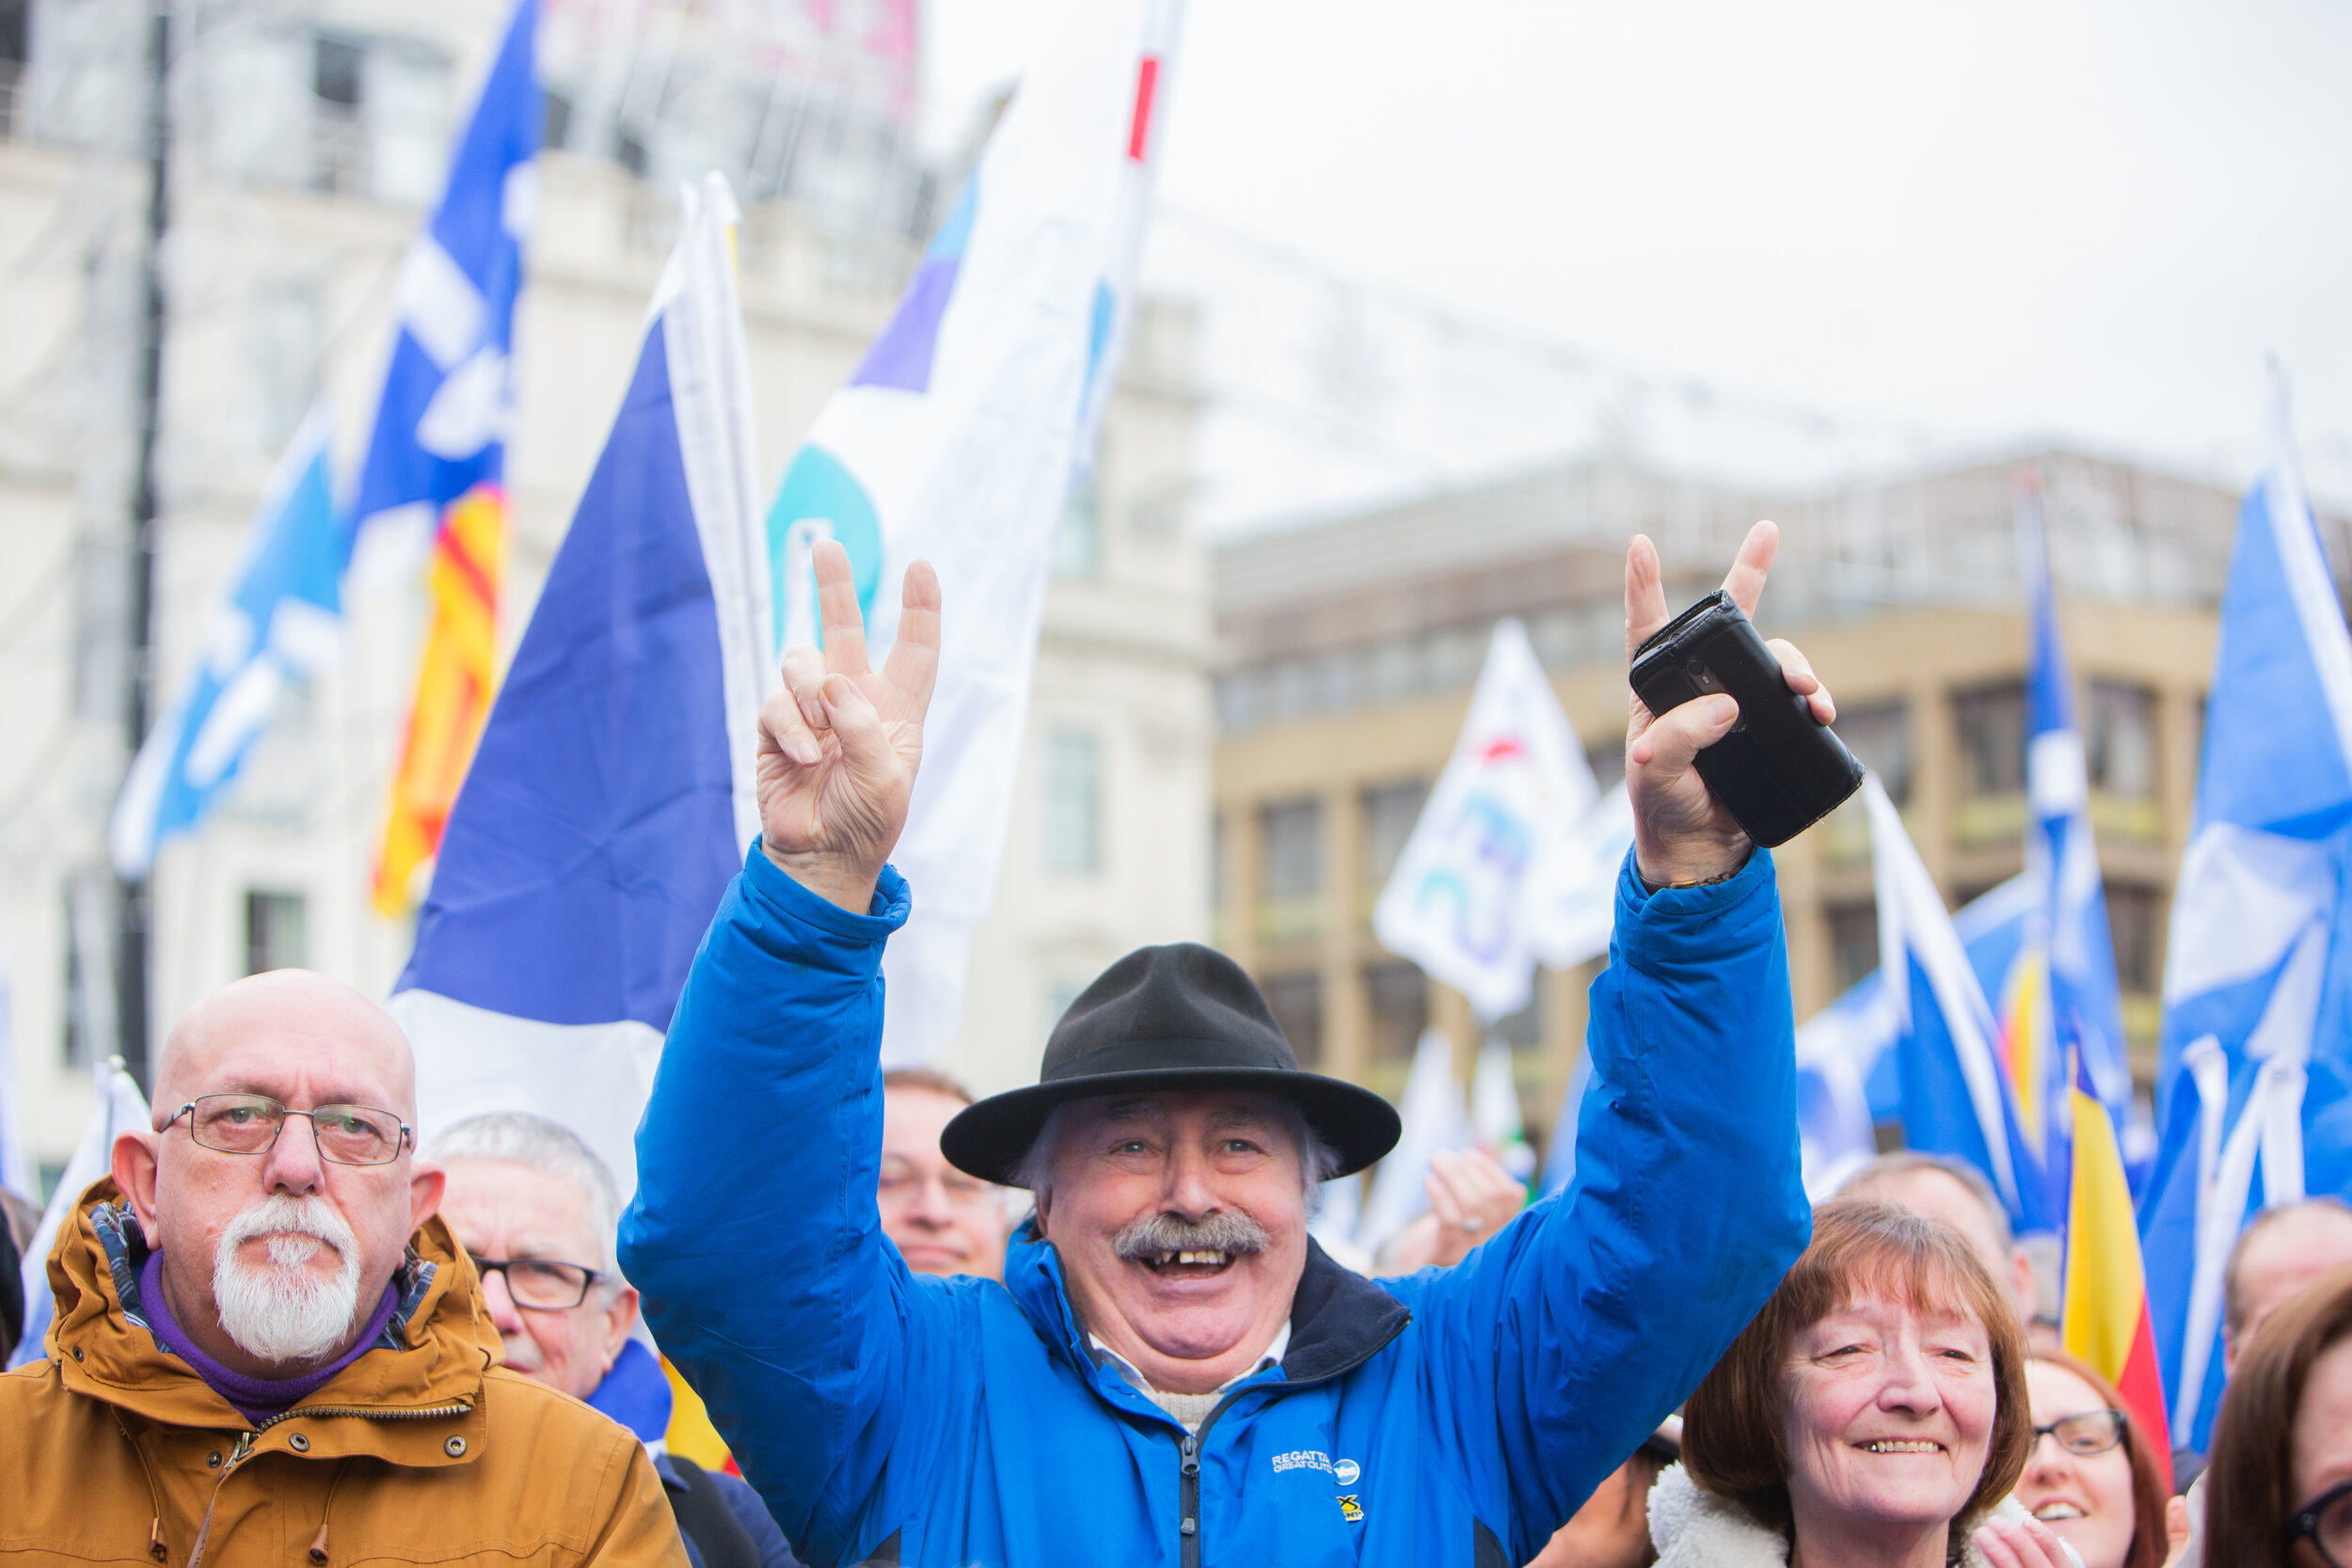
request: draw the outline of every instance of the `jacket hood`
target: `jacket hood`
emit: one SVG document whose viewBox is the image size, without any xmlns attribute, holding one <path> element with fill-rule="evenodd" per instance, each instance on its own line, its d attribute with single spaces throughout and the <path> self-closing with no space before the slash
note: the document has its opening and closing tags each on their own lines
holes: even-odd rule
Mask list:
<svg viewBox="0 0 2352 1568">
<path fill-rule="evenodd" d="M 102 1180 L 85 1193 L 52 1250 L 46 1269 L 57 1307 L 45 1347 L 68 1388 L 157 1424 L 234 1431 L 250 1423 L 185 1362 L 159 1345 L 143 1316 L 136 1274 L 152 1250 L 111 1180 Z M 393 1282 L 399 1300 L 375 1349 L 358 1357 L 297 1407 L 308 1410 L 342 1409 L 388 1415 L 471 1410 L 480 1403 L 485 1370 L 500 1360 L 501 1341 L 482 1308 L 479 1276 L 437 1215 L 417 1230 Z M 406 1461 L 397 1452 L 400 1427 L 407 1426 L 421 1444 L 428 1436 L 417 1422 L 360 1422 L 383 1438 L 352 1446 L 395 1462 L 444 1462 L 438 1433 L 430 1434 L 430 1453 Z"/>
<path fill-rule="evenodd" d="M 1765 1526 L 1735 1500 L 1702 1490 L 1679 1463 L 1663 1470 L 1649 1496 L 1648 1514 L 1652 1544 L 1659 1552 L 1658 1568 L 1785 1568 L 1790 1554 L 1790 1542 L 1777 1530 Z M 1960 1568 L 1990 1568 L 1987 1560 L 1972 1541 L 1963 1539 Z M 2029 1516 L 2011 1497 L 1994 1509 L 1994 1517 L 2016 1523 Z M 2064 1548 L 2074 1568 L 2082 1568 L 2081 1560 L 2069 1544 Z"/>
</svg>

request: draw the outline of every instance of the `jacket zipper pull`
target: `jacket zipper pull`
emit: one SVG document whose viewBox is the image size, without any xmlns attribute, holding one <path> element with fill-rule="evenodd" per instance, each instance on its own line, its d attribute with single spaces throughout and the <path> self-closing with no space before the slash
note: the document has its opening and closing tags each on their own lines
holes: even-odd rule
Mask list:
<svg viewBox="0 0 2352 1568">
<path fill-rule="evenodd" d="M 1181 1473 L 1184 1479 L 1183 1491 L 1183 1515 L 1180 1526 L 1181 1534 L 1188 1539 L 1198 1535 L 1197 1510 L 1200 1440 L 1197 1434 L 1188 1433 L 1180 1443 Z"/>
</svg>

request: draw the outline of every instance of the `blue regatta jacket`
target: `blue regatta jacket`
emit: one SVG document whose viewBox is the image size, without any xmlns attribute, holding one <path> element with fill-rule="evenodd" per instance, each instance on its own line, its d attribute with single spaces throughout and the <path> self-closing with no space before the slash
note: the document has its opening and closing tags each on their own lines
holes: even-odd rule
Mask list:
<svg viewBox="0 0 2352 1568">
<path fill-rule="evenodd" d="M 1374 1283 L 1310 1250 L 1284 1360 L 1233 1388 L 1193 1435 L 1090 1354 L 1051 1246 L 1025 1233 L 1009 1248 L 1004 1283 L 913 1275 L 878 1227 L 883 943 L 910 908 L 905 881 L 886 871 L 868 914 L 845 912 L 794 884 L 755 846 L 699 951 L 674 1020 L 638 1142 L 638 1190 L 621 1228 L 621 1259 L 664 1350 L 706 1400 L 717 1427 L 805 1562 L 1031 1567 L 1523 1563 L 1702 1376 L 1764 1301 L 1809 1236 L 1794 1112 L 1792 1027 L 1779 905 L 1767 853 L 1723 885 L 1648 893 L 1628 869 L 1620 879 L 1613 961 L 1593 989 L 1589 1041 L 1597 1070 L 1579 1120 L 1576 1180 L 1559 1197 L 1533 1206 L 1457 1267 Z"/>
</svg>

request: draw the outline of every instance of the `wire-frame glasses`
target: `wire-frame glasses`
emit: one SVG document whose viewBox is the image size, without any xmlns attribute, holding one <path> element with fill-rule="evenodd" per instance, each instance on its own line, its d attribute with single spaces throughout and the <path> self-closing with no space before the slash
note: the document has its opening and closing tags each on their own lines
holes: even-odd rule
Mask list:
<svg viewBox="0 0 2352 1568">
<path fill-rule="evenodd" d="M 308 1112 L 293 1110 L 273 1098 L 255 1094 L 230 1093 L 201 1096 L 183 1105 L 164 1125 L 167 1130 L 183 1117 L 188 1117 L 191 1136 L 199 1146 L 217 1151 L 245 1155 L 263 1154 L 275 1146 L 288 1117 L 308 1118 L 320 1158 L 330 1163 L 358 1166 L 382 1165 L 395 1161 L 413 1135 L 410 1128 L 390 1112 L 370 1107 L 342 1104 L 321 1105 Z"/>
</svg>

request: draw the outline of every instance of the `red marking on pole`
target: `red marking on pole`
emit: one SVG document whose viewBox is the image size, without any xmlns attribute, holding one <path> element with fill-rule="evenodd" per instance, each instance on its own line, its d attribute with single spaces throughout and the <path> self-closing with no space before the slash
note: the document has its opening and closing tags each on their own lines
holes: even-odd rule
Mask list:
<svg viewBox="0 0 2352 1568">
<path fill-rule="evenodd" d="M 1481 754 L 1481 764 L 1489 765 L 1520 757 L 1525 754 L 1525 748 L 1518 737 L 1506 735 L 1489 743 Z"/>
<path fill-rule="evenodd" d="M 1145 55 L 1140 61 L 1130 138 L 1127 154 L 1132 161 L 1141 163 L 1146 159 L 1151 121 L 1160 61 L 1158 55 Z"/>
</svg>

